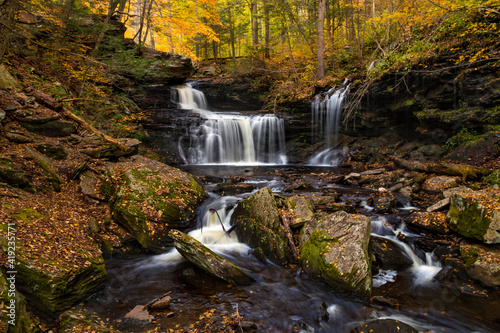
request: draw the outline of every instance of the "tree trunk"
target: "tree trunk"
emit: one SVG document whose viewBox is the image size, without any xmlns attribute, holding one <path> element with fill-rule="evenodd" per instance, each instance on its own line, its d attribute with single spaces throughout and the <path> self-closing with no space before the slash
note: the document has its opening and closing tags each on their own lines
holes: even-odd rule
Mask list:
<svg viewBox="0 0 500 333">
<path fill-rule="evenodd" d="M 319 81 L 325 76 L 325 65 L 324 56 L 325 52 L 324 37 L 324 23 L 326 4 L 326 0 L 319 0 L 318 12 L 317 23 L 317 74 L 316 76 Z"/>
<path fill-rule="evenodd" d="M 10 23 L 13 21 L 15 12 L 18 7 L 18 0 L 0 0 L 0 17 L 1 21 L 0 28 L 0 34 L 3 38 L 0 38 L 0 63 L 2 63 L 3 56 L 9 48 L 10 39 L 11 31 Z"/>
<path fill-rule="evenodd" d="M 269 59 L 270 57 L 270 19 L 269 15 L 270 5 L 268 0 L 264 0 L 264 9 L 265 29 L 265 53 L 264 55 L 266 59 Z"/>
<path fill-rule="evenodd" d="M 258 33 L 258 25 L 257 12 L 258 8 L 257 5 L 257 1 L 256 3 L 255 1 L 251 3 L 251 20 L 252 40 L 252 45 L 254 50 L 257 50 L 259 42 Z"/>
<path fill-rule="evenodd" d="M 235 61 L 236 54 L 235 51 L 235 42 L 234 23 L 232 17 L 231 9 L 232 8 L 228 7 L 228 11 L 229 29 L 230 36 L 231 54 L 233 62 Z"/>
</svg>

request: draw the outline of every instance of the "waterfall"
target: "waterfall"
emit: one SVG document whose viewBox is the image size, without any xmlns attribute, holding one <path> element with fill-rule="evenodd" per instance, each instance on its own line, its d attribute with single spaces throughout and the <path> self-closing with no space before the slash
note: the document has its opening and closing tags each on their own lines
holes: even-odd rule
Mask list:
<svg viewBox="0 0 500 333">
<path fill-rule="evenodd" d="M 327 148 L 318 153 L 309 160 L 309 164 L 314 165 L 323 165 L 336 166 L 340 160 L 341 152 L 336 149 L 338 132 L 340 124 L 344 100 L 349 90 L 349 86 L 344 84 L 340 87 L 335 87 L 330 89 L 323 95 L 321 94 L 317 95 L 312 103 L 312 143 L 324 142 Z"/>
<path fill-rule="evenodd" d="M 395 230 L 387 223 L 383 217 L 376 220 L 372 220 L 372 234 L 378 235 L 380 237 L 388 239 L 396 243 L 409 258 L 413 261 L 413 265 L 409 269 L 412 273 L 414 278 L 413 281 L 414 285 L 423 285 L 431 282 L 436 274 L 441 270 L 442 266 L 432 253 L 428 252 L 425 253 L 425 260 L 418 257 L 413 248 L 404 242 L 398 239 L 397 234 L 401 233 L 406 236 L 419 237 L 419 236 L 408 231 L 404 223 L 401 224 L 399 228 Z M 383 284 L 394 279 L 397 274 L 397 271 L 387 270 L 388 271 L 381 270 L 380 276 L 373 280 L 374 286 L 378 287 Z"/>
<path fill-rule="evenodd" d="M 221 113 L 209 111 L 204 94 L 188 85 L 174 87 L 173 99 L 178 101 L 179 107 L 183 109 L 191 109 L 199 114 L 203 119 L 201 124 L 191 126 L 179 142 L 179 151 L 185 163 L 190 164 L 283 164 L 287 164 L 284 121 L 272 114 L 262 115 L 246 116 L 236 113 Z"/>
</svg>

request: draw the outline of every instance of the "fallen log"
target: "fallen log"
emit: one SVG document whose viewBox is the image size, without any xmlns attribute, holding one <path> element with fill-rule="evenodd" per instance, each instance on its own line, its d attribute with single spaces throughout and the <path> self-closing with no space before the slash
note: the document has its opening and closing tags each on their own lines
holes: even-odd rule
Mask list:
<svg viewBox="0 0 500 333">
<path fill-rule="evenodd" d="M 451 176 L 460 176 L 464 182 L 467 179 L 477 179 L 489 175 L 492 171 L 488 169 L 463 164 L 441 163 L 431 162 L 427 163 L 419 161 L 409 160 L 405 160 L 392 155 L 386 155 L 390 160 L 398 165 L 411 171 L 417 171 L 427 173 L 437 174 Z"/>
</svg>

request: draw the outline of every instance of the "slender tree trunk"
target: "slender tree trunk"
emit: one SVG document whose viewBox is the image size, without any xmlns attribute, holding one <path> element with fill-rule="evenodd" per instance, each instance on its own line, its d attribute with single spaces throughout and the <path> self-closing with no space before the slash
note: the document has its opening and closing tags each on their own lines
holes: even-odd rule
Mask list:
<svg viewBox="0 0 500 333">
<path fill-rule="evenodd" d="M 259 36 L 258 32 L 258 28 L 259 22 L 257 18 L 257 14 L 258 9 L 257 2 L 255 1 L 251 3 L 251 20 L 252 40 L 252 45 L 255 51 L 258 47 L 259 41 L 258 35 Z"/>
<path fill-rule="evenodd" d="M 232 8 L 228 7 L 228 14 L 229 26 L 230 40 L 231 52 L 232 60 L 235 61 L 236 54 L 235 51 L 235 42 L 234 23 L 232 17 L 231 9 Z"/>
<path fill-rule="evenodd" d="M 0 64 L 3 64 L 2 60 L 4 55 L 9 48 L 11 33 L 11 28 L 15 13 L 18 8 L 19 2 L 16 0 L 0 0 L 0 35 L 2 36 L 0 39 Z"/>
<path fill-rule="evenodd" d="M 264 55 L 266 59 L 270 59 L 270 5 L 269 0 L 265 0 L 264 3 L 264 10 L 265 30 L 265 53 Z"/>
<path fill-rule="evenodd" d="M 325 52 L 324 37 L 324 24 L 326 4 L 326 0 L 319 0 L 318 12 L 317 19 L 317 74 L 316 76 L 319 81 L 325 76 L 325 65 L 324 56 Z"/>
</svg>

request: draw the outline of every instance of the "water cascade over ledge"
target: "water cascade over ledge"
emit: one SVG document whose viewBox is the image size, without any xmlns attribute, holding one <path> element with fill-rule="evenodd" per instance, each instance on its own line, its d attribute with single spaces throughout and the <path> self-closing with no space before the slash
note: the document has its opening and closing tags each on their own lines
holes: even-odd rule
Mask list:
<svg viewBox="0 0 500 333">
<path fill-rule="evenodd" d="M 272 114 L 248 116 L 244 116 L 238 113 L 220 112 L 209 111 L 204 94 L 188 85 L 175 86 L 173 98 L 178 104 L 180 108 L 192 110 L 199 114 L 202 119 L 201 124 L 194 125 L 187 129 L 187 133 L 179 141 L 179 151 L 181 156 L 186 164 L 240 164 L 244 165 L 261 164 L 287 164 L 287 159 L 285 154 L 286 150 L 284 121 Z"/>
<path fill-rule="evenodd" d="M 336 148 L 337 142 L 338 129 L 340 125 L 343 103 L 349 91 L 349 85 L 345 84 L 341 86 L 332 88 L 323 94 L 318 94 L 312 103 L 312 143 L 325 142 L 326 148 L 312 157 L 309 161 L 309 165 L 330 166 L 337 166 L 340 159 L 341 152 Z"/>
</svg>

